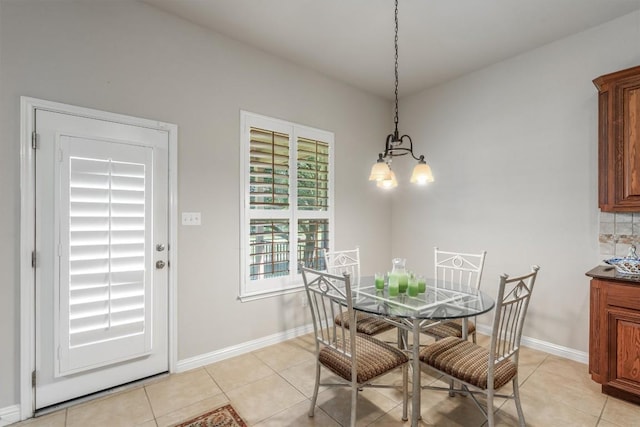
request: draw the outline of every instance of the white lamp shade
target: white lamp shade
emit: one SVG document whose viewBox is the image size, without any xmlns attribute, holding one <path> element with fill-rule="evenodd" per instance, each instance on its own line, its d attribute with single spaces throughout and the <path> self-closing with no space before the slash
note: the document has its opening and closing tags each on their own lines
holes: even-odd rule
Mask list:
<svg viewBox="0 0 640 427">
<path fill-rule="evenodd" d="M 414 167 L 412 175 L 410 181 L 411 183 L 415 183 L 419 185 L 424 185 L 435 180 L 434 179 L 430 166 L 427 163 L 420 162 Z"/>
<path fill-rule="evenodd" d="M 376 182 L 377 187 L 386 189 L 390 189 L 394 188 L 398 186 L 398 183 L 394 172 L 390 170 L 390 176 L 386 179 L 380 180 Z"/>
<path fill-rule="evenodd" d="M 391 178 L 391 171 L 387 163 L 383 162 L 375 162 L 371 169 L 371 172 L 369 178 L 370 181 L 381 181 L 386 180 Z"/>
</svg>

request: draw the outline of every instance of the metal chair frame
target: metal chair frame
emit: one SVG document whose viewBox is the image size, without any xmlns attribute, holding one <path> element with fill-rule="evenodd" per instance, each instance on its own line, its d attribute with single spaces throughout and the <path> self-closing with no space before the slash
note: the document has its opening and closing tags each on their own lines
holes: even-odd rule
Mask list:
<svg viewBox="0 0 640 427">
<path fill-rule="evenodd" d="M 438 247 L 434 247 L 435 275 L 436 287 L 439 283 L 446 282 L 450 282 L 467 286 L 475 289 L 479 289 L 486 255 L 486 251 L 476 254 L 441 251 Z"/>
<path fill-rule="evenodd" d="M 341 275 L 347 272 L 350 276 L 351 282 L 359 284 L 361 275 L 360 274 L 360 260 L 359 247 L 354 248 L 356 249 L 337 251 L 333 251 L 325 250 L 324 254 L 325 260 L 325 265 L 328 273 L 337 275 Z"/>
<path fill-rule="evenodd" d="M 434 247 L 435 277 L 435 287 L 444 282 L 450 282 L 476 289 L 480 288 L 485 259 L 487 251 L 484 251 L 479 254 L 463 253 L 445 251 L 441 251 L 438 247 Z M 475 344 L 476 341 L 476 334 L 474 330 L 472 334 L 472 339 Z M 424 332 L 429 335 L 428 328 Z"/>
<path fill-rule="evenodd" d="M 351 283 L 360 284 L 360 256 L 359 249 L 357 246 L 355 249 L 336 251 L 325 251 L 325 264 L 327 271 L 332 274 L 341 275 L 346 272 L 350 274 Z M 359 313 L 355 323 L 357 332 L 366 334 L 372 336 L 386 331 L 394 327 L 390 324 L 383 327 L 375 328 L 375 332 L 370 332 L 368 326 L 373 322 L 377 324 L 380 323 L 379 317 L 371 314 L 363 313 Z M 340 319 L 343 314 L 339 314 L 335 322 L 341 323 Z M 348 325 L 353 324 L 349 322 Z"/>
<path fill-rule="evenodd" d="M 358 354 L 356 350 L 356 339 L 357 333 L 355 328 L 347 328 L 334 322 L 334 317 L 346 307 L 351 324 L 355 324 L 355 311 L 353 307 L 350 274 L 346 273 L 338 275 L 307 268 L 301 265 L 302 275 L 312 317 L 314 329 L 316 348 L 316 374 L 314 391 L 308 416 L 313 417 L 320 385 L 329 387 L 344 386 L 351 386 L 351 404 L 350 425 L 355 426 L 356 421 L 357 395 L 358 391 L 365 387 L 388 388 L 397 388 L 393 385 L 377 384 L 372 384 L 371 381 L 395 369 L 395 367 L 364 383 L 358 383 L 357 372 Z M 322 364 L 319 358 L 323 346 L 331 347 L 351 361 L 351 371 L 350 380 L 343 377 L 344 382 L 330 383 L 320 383 L 320 376 Z M 403 420 L 407 420 L 408 380 L 408 361 L 401 366 L 403 377 Z M 387 344 L 369 336 L 363 335 L 380 347 L 393 348 Z"/>
<path fill-rule="evenodd" d="M 520 426 L 525 427 L 525 420 L 520 400 L 518 378 L 517 372 L 512 381 L 513 394 L 497 394 L 494 385 L 495 367 L 504 360 L 509 359 L 518 367 L 520 345 L 523 327 L 539 266 L 533 265 L 531 273 L 522 276 L 510 278 L 505 274 L 501 275 L 497 296 L 487 363 L 488 363 L 487 389 L 481 389 L 457 377 L 428 365 L 429 369 L 437 372 L 450 380 L 449 388 L 426 386 L 422 388 L 448 390 L 450 395 L 459 394 L 471 396 L 474 402 L 487 419 L 489 427 L 495 426 L 493 402 L 494 397 L 513 399 L 516 405 Z M 485 394 L 487 403 L 485 408 L 474 395 L 479 393 Z M 460 389 L 454 389 L 452 385 L 454 381 L 461 383 Z"/>
</svg>

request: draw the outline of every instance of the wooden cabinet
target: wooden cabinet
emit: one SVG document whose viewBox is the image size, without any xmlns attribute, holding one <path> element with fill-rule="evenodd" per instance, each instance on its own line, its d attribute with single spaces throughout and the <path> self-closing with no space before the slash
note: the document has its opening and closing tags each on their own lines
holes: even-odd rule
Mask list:
<svg viewBox="0 0 640 427">
<path fill-rule="evenodd" d="M 590 326 L 589 369 L 592 379 L 602 385 L 602 392 L 629 401 L 640 403 L 640 283 L 630 283 L 622 281 L 608 280 L 593 278 L 591 282 L 590 297 Z"/>
<path fill-rule="evenodd" d="M 599 206 L 602 211 L 613 212 L 640 212 L 640 66 L 605 75 L 597 78 L 593 81 L 599 91 L 599 163 L 598 167 L 599 179 Z"/>
</svg>

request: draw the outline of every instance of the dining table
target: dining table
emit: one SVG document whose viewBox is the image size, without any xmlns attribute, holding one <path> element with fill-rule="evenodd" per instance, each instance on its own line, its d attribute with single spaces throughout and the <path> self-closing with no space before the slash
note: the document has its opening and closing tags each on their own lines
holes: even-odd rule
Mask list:
<svg viewBox="0 0 640 427">
<path fill-rule="evenodd" d="M 429 328 L 450 320 L 462 319 L 462 337 L 467 339 L 468 319 L 488 312 L 495 307 L 494 299 L 482 291 L 470 286 L 452 282 L 432 279 L 426 279 L 425 291 L 413 296 L 403 293 L 396 295 L 389 295 L 389 287 L 385 284 L 383 289 L 375 288 L 374 277 L 363 276 L 352 288 L 353 309 L 378 316 L 398 328 L 398 345 L 410 354 L 412 370 L 412 407 L 411 426 L 417 426 L 420 418 L 421 374 L 419 354 L 421 334 Z M 412 346 L 408 345 L 407 335 L 412 335 Z M 407 419 L 406 412 L 402 419 Z"/>
</svg>

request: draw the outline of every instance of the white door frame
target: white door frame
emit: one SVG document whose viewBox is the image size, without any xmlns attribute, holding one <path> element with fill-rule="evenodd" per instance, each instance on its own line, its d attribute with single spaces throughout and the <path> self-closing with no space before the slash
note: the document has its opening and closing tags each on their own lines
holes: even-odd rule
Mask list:
<svg viewBox="0 0 640 427">
<path fill-rule="evenodd" d="M 177 208 L 178 204 L 177 167 L 177 125 L 91 109 L 27 97 L 21 97 L 20 160 L 21 173 L 20 180 L 21 205 L 20 236 L 20 374 L 19 378 L 20 392 L 20 420 L 34 416 L 34 396 L 31 377 L 35 366 L 35 276 L 32 264 L 32 253 L 35 249 L 35 159 L 32 144 L 32 136 L 35 130 L 34 116 L 35 108 L 45 110 L 161 130 L 168 132 L 169 140 L 169 185 L 168 206 L 169 210 L 168 257 L 169 273 L 168 294 L 168 328 L 169 372 L 175 372 L 177 363 L 177 241 L 178 221 Z"/>
</svg>

